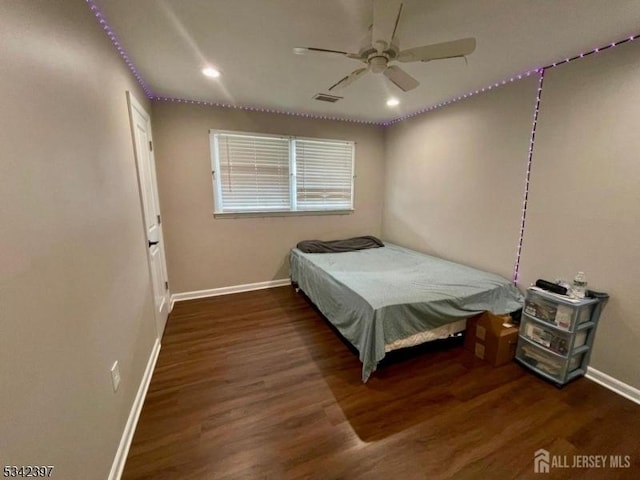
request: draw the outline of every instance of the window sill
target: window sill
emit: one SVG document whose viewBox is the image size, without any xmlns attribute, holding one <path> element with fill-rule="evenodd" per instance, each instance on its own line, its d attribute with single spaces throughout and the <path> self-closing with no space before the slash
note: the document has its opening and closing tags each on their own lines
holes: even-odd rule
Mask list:
<svg viewBox="0 0 640 480">
<path fill-rule="evenodd" d="M 285 211 L 253 212 L 215 212 L 213 215 L 215 219 L 251 218 L 268 217 L 282 217 L 332 215 L 349 215 L 354 213 L 353 209 L 348 210 L 327 210 Z"/>
</svg>

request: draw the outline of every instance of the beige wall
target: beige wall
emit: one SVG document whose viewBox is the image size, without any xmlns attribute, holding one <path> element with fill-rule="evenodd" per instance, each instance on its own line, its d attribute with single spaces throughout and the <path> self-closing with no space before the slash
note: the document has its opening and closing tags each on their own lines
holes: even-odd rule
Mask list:
<svg viewBox="0 0 640 480">
<path fill-rule="evenodd" d="M 134 90 L 139 100 L 144 100 L 126 68 L 83 0 L 0 1 L 0 219 L 0 465 L 55 465 L 53 479 L 104 480 L 109 472 L 127 418 L 155 339 L 155 325 L 125 91 Z M 112 391 L 109 369 L 118 359 L 123 380 L 117 393 Z"/>
<path fill-rule="evenodd" d="M 383 236 L 401 245 L 480 268 L 512 278 L 519 235 L 525 172 L 538 79 L 532 77 L 391 126 L 386 133 L 385 203 L 383 217 Z"/>
<path fill-rule="evenodd" d="M 0 458 L 3 464 L 54 464 L 56 479 L 106 479 L 156 334 L 125 93 L 128 89 L 151 108 L 82 0 L 0 1 L 0 220 Z M 170 277 L 173 292 L 213 288 L 287 277 L 287 249 L 303 238 L 333 238 L 372 233 L 405 245 L 510 276 L 515 256 L 535 83 L 532 78 L 391 127 L 385 133 L 377 127 L 189 105 L 154 103 L 154 130 Z M 640 258 L 640 169 L 636 114 L 640 93 L 638 45 L 628 45 L 547 72 L 535 153 L 520 283 L 521 287 L 538 278 L 570 277 L 579 269 L 586 271 L 592 287 L 607 290 L 612 296 L 598 333 L 592 366 L 639 388 L 640 301 L 635 288 Z M 208 129 L 218 128 L 347 139 L 357 141 L 356 211 L 355 215 L 213 219 Z M 123 380 L 117 393 L 112 393 L 109 367 L 118 359 Z M 384 226 L 381 233 L 383 190 L 385 199 Z"/>
<path fill-rule="evenodd" d="M 640 175 L 638 121 L 640 98 L 640 44 L 632 43 L 546 71 L 533 162 L 528 209 L 518 286 L 524 289 L 537 279 L 572 278 L 578 270 L 586 271 L 591 288 L 607 291 L 611 296 L 598 331 L 590 366 L 640 389 L 640 316 L 640 301 L 636 286 L 640 262 Z M 383 214 L 383 237 L 398 243 L 511 277 L 515 261 L 529 139 L 537 81 L 534 77 L 397 124 L 386 131 L 385 204 Z"/>
<path fill-rule="evenodd" d="M 170 284 L 173 293 L 207 289 L 288 278 L 288 251 L 300 240 L 315 238 L 332 239 L 367 234 L 380 235 L 382 203 L 384 145 L 381 127 L 342 122 L 307 119 L 295 116 L 253 112 L 176 103 L 153 102 L 153 122 L 161 206 L 164 219 L 164 231 Z M 221 129 L 350 140 L 356 141 L 355 214 L 345 215 L 243 218 L 213 218 L 213 194 L 209 138 L 209 129 Z"/>
<path fill-rule="evenodd" d="M 611 297 L 597 333 L 591 366 L 640 389 L 640 296 L 637 291 L 640 271 L 640 140 L 638 119 L 640 111 L 640 44 L 635 42 L 549 70 L 545 76 L 541 108 L 532 167 L 530 198 L 524 239 L 520 284 L 524 286 L 538 278 L 572 278 L 578 270 L 584 270 L 591 288 L 607 291 Z"/>
</svg>

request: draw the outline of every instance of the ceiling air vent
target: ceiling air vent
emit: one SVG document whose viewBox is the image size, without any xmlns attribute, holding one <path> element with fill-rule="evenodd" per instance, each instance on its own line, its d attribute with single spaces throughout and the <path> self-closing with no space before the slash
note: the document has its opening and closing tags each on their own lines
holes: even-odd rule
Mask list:
<svg viewBox="0 0 640 480">
<path fill-rule="evenodd" d="M 318 93 L 312 98 L 319 101 L 334 103 L 343 98 L 343 97 L 326 94 L 322 93 Z"/>
</svg>

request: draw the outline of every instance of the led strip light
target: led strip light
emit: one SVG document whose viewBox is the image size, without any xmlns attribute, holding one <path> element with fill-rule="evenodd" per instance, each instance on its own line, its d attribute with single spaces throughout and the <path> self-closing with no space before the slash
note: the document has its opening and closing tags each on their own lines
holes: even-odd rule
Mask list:
<svg viewBox="0 0 640 480">
<path fill-rule="evenodd" d="M 519 276 L 519 272 L 527 210 L 531 169 L 532 164 L 536 130 L 540 107 L 543 83 L 546 70 L 580 59 L 590 55 L 599 53 L 606 50 L 617 46 L 640 38 L 640 33 L 602 47 L 596 48 L 590 51 L 552 63 L 538 70 L 540 75 L 539 80 L 536 98 L 528 155 L 527 168 L 525 178 L 525 185 L 522 214 L 514 269 L 513 282 L 517 283 Z"/>
<path fill-rule="evenodd" d="M 331 116 L 326 116 L 315 114 L 304 113 L 291 111 L 279 110 L 263 107 L 226 104 L 209 101 L 194 100 L 188 99 L 168 97 L 161 97 L 155 96 L 154 100 L 158 101 L 182 103 L 233 109 L 256 112 L 268 113 L 285 115 L 296 116 L 312 119 L 339 121 L 353 123 L 375 125 L 382 126 L 387 124 L 380 122 Z"/>
<path fill-rule="evenodd" d="M 342 121 L 365 124 L 388 126 L 418 115 L 443 107 L 456 102 L 530 76 L 536 73 L 588 56 L 639 38 L 640 34 L 630 36 L 624 39 L 563 60 L 558 61 L 541 68 L 530 70 L 520 74 L 514 75 L 509 78 L 480 89 L 474 90 L 420 110 L 391 120 L 379 122 L 303 113 L 252 106 L 233 105 L 229 104 L 207 101 L 192 100 L 188 99 L 156 96 L 144 80 L 122 46 L 115 33 L 106 20 L 105 16 L 93 0 L 85 0 L 94 15 L 105 32 L 148 97 L 153 100 L 186 103 L 224 108 L 231 108 L 250 111 L 281 114 L 326 120 Z"/>
<path fill-rule="evenodd" d="M 166 97 L 154 97 L 157 100 L 186 103 L 219 107 L 224 108 L 232 108 L 244 110 L 299 116 L 310 118 L 358 123 L 385 126 L 389 126 L 419 115 L 435 110 L 479 94 L 484 93 L 516 81 L 529 77 L 534 74 L 542 75 L 545 70 L 601 52 L 611 48 L 640 38 L 640 34 L 631 36 L 619 41 L 561 60 L 545 66 L 514 75 L 508 78 L 479 89 L 468 92 L 411 113 L 390 120 L 378 122 L 337 117 L 277 110 L 252 106 L 241 106 L 205 101 L 201 101 L 178 98 Z"/>
<path fill-rule="evenodd" d="M 592 50 L 552 63 L 543 67 L 536 68 L 500 81 L 481 89 L 468 92 L 465 94 L 454 97 L 450 99 L 414 112 L 383 123 L 386 126 L 397 123 L 412 117 L 423 114 L 470 97 L 476 95 L 530 76 L 535 73 L 539 73 L 545 70 L 598 53 L 617 46 L 640 38 L 640 34 L 637 34 Z"/>
<path fill-rule="evenodd" d="M 149 99 L 154 99 L 154 94 L 153 92 L 143 79 L 125 51 L 113 30 L 107 22 L 105 17 L 93 0 L 85 0 L 92 12 L 118 52 L 134 76 Z"/>
<path fill-rule="evenodd" d="M 93 0 L 85 0 L 89 7 L 138 82 L 149 99 L 158 101 L 173 102 L 235 109 L 254 112 L 289 115 L 312 119 L 339 121 L 362 124 L 377 125 L 386 127 L 405 120 L 446 106 L 471 97 L 528 77 L 534 74 L 539 74 L 539 79 L 529 146 L 522 213 L 513 280 L 515 284 L 518 280 L 520 263 L 523 241 L 529 190 L 529 186 L 535 139 L 536 128 L 539 114 L 544 76 L 546 70 L 598 53 L 640 38 L 640 34 L 632 35 L 621 40 L 552 63 L 548 65 L 518 74 L 480 89 L 474 90 L 447 100 L 391 120 L 379 122 L 280 110 L 255 106 L 234 105 L 215 102 L 156 96 L 143 79 L 122 46 L 113 30 L 107 22 L 105 17 Z"/>
<path fill-rule="evenodd" d="M 464 94 L 451 98 L 447 100 L 422 109 L 412 113 L 407 114 L 392 120 L 383 123 L 384 126 L 388 126 L 405 120 L 412 117 L 418 116 L 468 98 L 472 96 L 477 95 L 519 80 L 529 77 L 533 74 L 539 72 L 540 69 L 533 69 L 535 70 L 530 70 L 495 83 L 483 88 L 468 92 Z"/>
<path fill-rule="evenodd" d="M 529 186 L 535 139 L 536 129 L 540 107 L 543 83 L 544 80 L 545 68 L 539 70 L 539 78 L 531 132 L 528 153 L 527 168 L 525 176 L 525 183 L 523 204 L 518 243 L 516 255 L 516 260 L 514 270 L 513 282 L 516 283 L 518 279 L 521 254 L 522 249 L 529 192 Z"/>
<path fill-rule="evenodd" d="M 323 120 L 342 121 L 354 123 L 387 126 L 391 125 L 415 116 L 420 115 L 482 93 L 530 76 L 535 73 L 539 73 L 543 71 L 605 50 L 639 38 L 640 34 L 630 36 L 624 39 L 563 60 L 555 62 L 544 67 L 533 69 L 492 84 L 486 87 L 474 90 L 447 100 L 391 120 L 383 121 L 370 121 L 364 120 L 287 111 L 255 106 L 234 105 L 223 103 L 171 97 L 157 97 L 144 80 L 131 60 L 111 27 L 106 20 L 105 16 L 93 0 L 85 0 L 90 9 L 124 61 L 142 88 L 149 99 L 170 102 L 186 103 L 224 108 L 230 108 L 248 111 L 281 114 Z"/>
</svg>

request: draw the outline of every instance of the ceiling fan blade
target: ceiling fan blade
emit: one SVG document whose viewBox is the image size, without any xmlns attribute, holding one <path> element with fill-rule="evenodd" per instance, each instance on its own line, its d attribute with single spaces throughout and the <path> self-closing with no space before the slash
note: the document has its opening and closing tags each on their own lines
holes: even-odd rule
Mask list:
<svg viewBox="0 0 640 480">
<path fill-rule="evenodd" d="M 360 56 L 357 54 L 347 52 L 328 49 L 319 48 L 315 47 L 294 47 L 293 50 L 295 54 L 300 55 L 304 55 L 309 53 L 314 54 L 321 54 L 335 56 L 346 56 L 350 58 L 360 59 Z"/>
<path fill-rule="evenodd" d="M 391 44 L 396 32 L 398 23 L 402 9 L 402 2 L 398 0 L 374 0 L 374 8 L 372 32 L 372 45 L 380 52 L 386 50 Z"/>
<path fill-rule="evenodd" d="M 391 38 L 391 43 L 393 43 L 394 39 L 395 39 L 398 27 L 398 26 L 402 12 L 403 7 L 403 3 L 400 3 L 400 4 L 395 22 L 394 27 Z"/>
<path fill-rule="evenodd" d="M 345 88 L 359 78 L 368 72 L 368 68 L 364 67 L 353 71 L 350 75 L 346 76 L 337 82 L 328 89 L 330 91 L 337 89 Z"/>
<path fill-rule="evenodd" d="M 394 65 L 387 68 L 383 73 L 389 80 L 402 90 L 406 92 L 415 88 L 419 85 L 419 82 L 414 78 L 399 67 Z"/>
<path fill-rule="evenodd" d="M 426 62 L 432 60 L 461 57 L 471 54 L 476 49 L 476 42 L 475 38 L 466 38 L 458 40 L 446 42 L 408 49 L 400 52 L 396 60 L 403 62 L 412 62 L 419 61 Z"/>
</svg>

